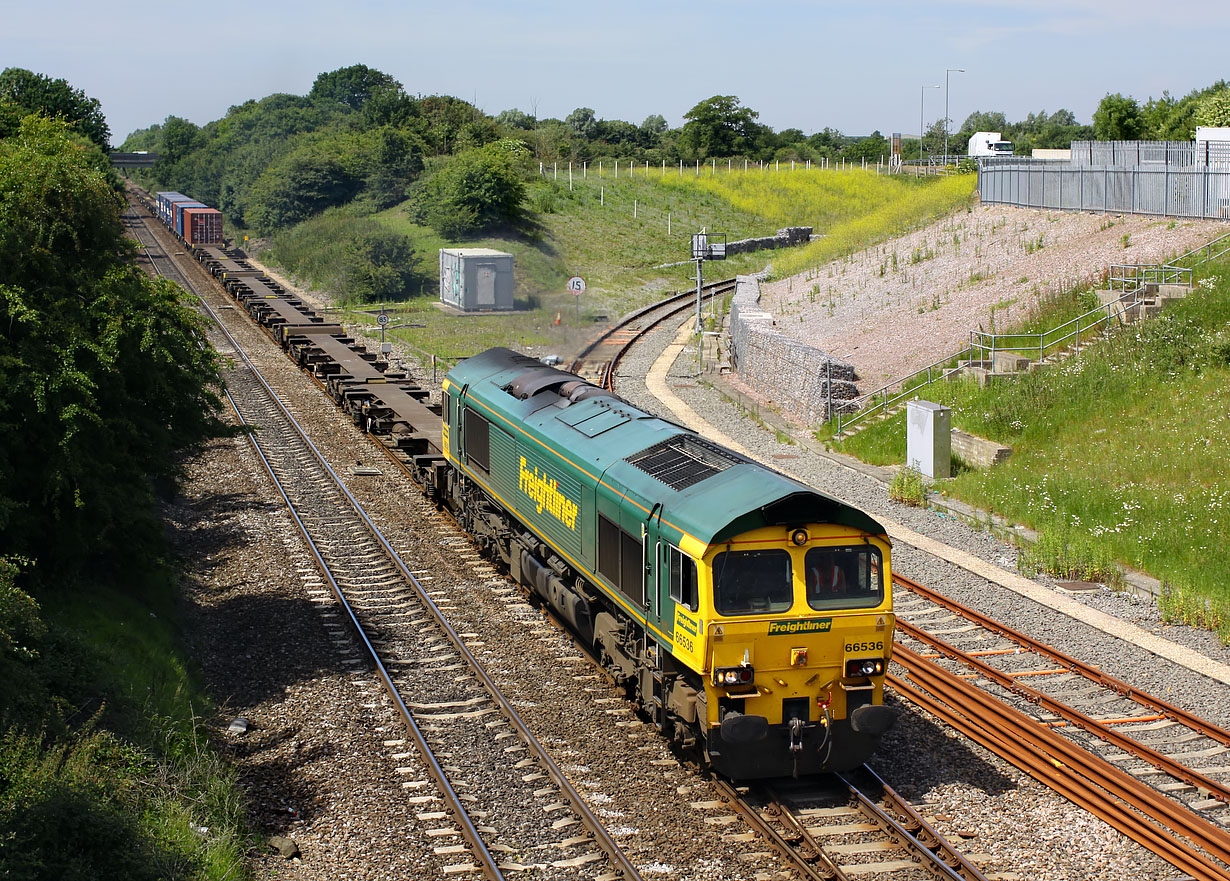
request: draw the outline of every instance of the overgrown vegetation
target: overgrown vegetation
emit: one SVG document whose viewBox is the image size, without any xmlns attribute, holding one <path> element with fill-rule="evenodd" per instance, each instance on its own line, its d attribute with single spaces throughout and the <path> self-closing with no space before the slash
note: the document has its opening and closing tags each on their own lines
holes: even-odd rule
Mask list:
<svg viewBox="0 0 1230 881">
<path fill-rule="evenodd" d="M 915 507 L 923 507 L 926 503 L 926 491 L 921 474 L 913 464 L 905 464 L 897 471 L 889 485 L 888 491 L 890 499 Z"/>
<path fill-rule="evenodd" d="M 188 675 L 175 639 L 176 585 L 167 558 L 155 501 L 175 486 L 182 451 L 220 433 L 216 354 L 199 343 L 199 320 L 170 282 L 151 280 L 137 268 L 119 220 L 123 202 L 103 154 L 67 121 L 49 119 L 56 105 L 23 108 L 15 128 L 0 133 L 0 705 L 0 875 L 12 879 L 217 879 L 243 877 L 243 816 L 233 775 L 206 747 L 195 714 L 209 709 Z"/>
<path fill-rule="evenodd" d="M 1230 567 L 1230 485 L 1224 465 L 1230 449 L 1230 265 L 1209 267 L 1193 293 L 1158 317 L 1126 328 L 1058 367 L 985 388 L 969 380 L 928 386 L 924 397 L 951 406 L 954 427 L 1013 446 L 1010 461 L 987 471 L 969 471 L 941 484 L 945 492 L 1039 530 L 1044 540 L 1026 559 L 1029 565 L 1080 577 L 1105 577 L 1108 560 L 1142 569 L 1169 585 L 1164 613 L 1217 628 L 1229 639 L 1230 588 L 1223 577 Z M 905 456 L 903 416 L 899 415 L 839 444 L 839 448 L 877 463 L 899 462 Z"/>
<path fill-rule="evenodd" d="M 853 169 L 845 171 L 796 170 L 788 173 L 767 172 L 743 174 L 734 173 L 684 178 L 671 186 L 697 188 L 719 195 L 737 209 L 766 218 L 774 227 L 786 224 L 809 225 L 822 237 L 808 245 L 771 255 L 775 276 L 782 277 L 820 264 L 919 226 L 968 204 L 977 182 L 973 177 L 959 176 L 923 180 L 878 174 L 869 170 Z"/>
</svg>

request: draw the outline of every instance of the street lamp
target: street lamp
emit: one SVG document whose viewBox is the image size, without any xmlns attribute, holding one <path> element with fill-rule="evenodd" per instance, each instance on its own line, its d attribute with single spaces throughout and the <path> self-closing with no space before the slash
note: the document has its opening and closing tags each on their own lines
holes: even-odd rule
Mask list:
<svg viewBox="0 0 1230 881">
<path fill-rule="evenodd" d="M 923 161 L 924 112 L 925 88 L 941 88 L 938 84 L 933 86 L 927 85 L 920 86 L 920 124 L 919 155 L 920 169 Z"/>
<path fill-rule="evenodd" d="M 946 69 L 945 88 L 945 110 L 944 123 L 945 139 L 944 160 L 946 164 L 948 160 L 948 138 L 949 106 L 948 99 L 949 95 L 948 88 L 949 74 L 952 72 L 959 72 L 964 73 L 965 69 Z"/>
</svg>

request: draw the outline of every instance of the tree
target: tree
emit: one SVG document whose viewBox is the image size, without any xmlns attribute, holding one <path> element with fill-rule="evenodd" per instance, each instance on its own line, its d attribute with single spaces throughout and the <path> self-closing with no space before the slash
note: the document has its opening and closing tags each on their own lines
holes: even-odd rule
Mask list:
<svg viewBox="0 0 1230 881">
<path fill-rule="evenodd" d="M 1068 109 L 1061 109 L 1052 114 L 1047 121 L 1049 125 L 1061 127 L 1071 127 L 1079 125 L 1074 113 Z"/>
<path fill-rule="evenodd" d="M 161 547 L 161 528 L 154 511 L 154 487 L 178 475 L 177 450 L 226 431 L 220 422 L 216 354 L 200 344 L 200 318 L 181 298 L 187 295 L 170 281 L 150 279 L 136 267 L 120 221 L 122 203 L 98 163 L 106 160 L 95 147 L 85 151 L 65 122 L 30 116 L 23 121 L 19 137 L 0 141 L 0 548 L 38 561 L 45 576 L 69 571 L 91 558 L 138 567 L 153 565 L 154 549 Z"/>
<path fill-rule="evenodd" d="M 756 122 L 759 113 L 741 105 L 736 96 L 714 96 L 699 103 L 685 114 L 686 122 L 681 132 L 680 147 L 692 158 L 726 157 L 738 155 L 749 155 L 757 151 L 766 128 Z"/>
<path fill-rule="evenodd" d="M 533 116 L 515 108 L 503 111 L 496 116 L 496 122 L 510 129 L 518 129 L 528 131 L 533 129 L 535 124 L 535 120 Z"/>
<path fill-rule="evenodd" d="M 997 111 L 992 112 L 976 111 L 969 115 L 962 125 L 960 132 L 966 141 L 976 132 L 982 131 L 989 132 L 999 132 L 1004 133 L 1009 127 L 1005 113 Z"/>
<path fill-rule="evenodd" d="M 162 161 L 170 164 L 174 164 L 189 154 L 196 147 L 196 140 L 200 130 L 198 126 L 187 120 L 174 116 L 168 116 L 162 126 L 161 138 L 158 151 Z"/>
<path fill-rule="evenodd" d="M 665 133 L 668 127 L 665 118 L 659 114 L 652 114 L 647 116 L 640 126 L 641 131 L 647 134 L 654 135 L 660 135 Z"/>
<path fill-rule="evenodd" d="M 865 160 L 870 164 L 888 156 L 890 145 L 880 132 L 877 130 L 867 137 L 856 139 L 845 147 L 842 152 L 849 159 L 855 161 Z"/>
<path fill-rule="evenodd" d="M 358 169 L 334 153 L 310 141 L 268 167 L 252 188 L 248 220 L 263 232 L 270 233 L 280 228 L 297 223 L 327 208 L 347 203 L 359 192 L 362 180 Z"/>
<path fill-rule="evenodd" d="M 640 145 L 642 134 L 640 129 L 629 122 L 621 120 L 603 120 L 597 124 L 592 137 L 608 144 L 618 147 L 622 151 L 634 150 Z"/>
<path fill-rule="evenodd" d="M 652 149 L 661 145 L 665 134 L 668 130 L 668 126 L 664 117 L 659 114 L 651 114 L 645 118 L 639 127 L 638 142 L 642 148 Z"/>
<path fill-rule="evenodd" d="M 460 237 L 497 224 L 519 221 L 523 215 L 525 187 L 515 162 L 498 142 L 485 148 L 466 151 L 455 156 L 418 186 L 412 194 L 411 218 L 430 226 L 442 235 L 451 238 Z"/>
<path fill-rule="evenodd" d="M 73 88 L 65 79 L 55 79 L 20 68 L 7 68 L 0 75 L 0 103 L 12 103 L 31 113 L 62 119 L 74 130 L 88 138 L 104 150 L 108 148 L 110 131 L 97 99 L 86 96 L 82 90 Z"/>
<path fill-rule="evenodd" d="M 1134 140 L 1141 137 L 1143 122 L 1139 105 L 1135 99 L 1117 93 L 1106 95 L 1101 101 L 1093 116 L 1094 137 L 1099 140 Z"/>
<path fill-rule="evenodd" d="M 1197 125 L 1221 127 L 1230 126 L 1230 88 L 1224 88 L 1207 95 L 1198 101 L 1194 114 L 1194 120 Z"/>
<path fill-rule="evenodd" d="M 417 101 L 399 89 L 388 88 L 379 90 L 372 95 L 363 106 L 362 111 L 363 126 L 370 128 L 382 126 L 411 127 L 420 114 Z"/>
<path fill-rule="evenodd" d="M 399 92 L 402 88 L 401 84 L 389 75 L 361 64 L 356 64 L 318 75 L 309 94 L 312 99 L 337 101 L 353 110 L 361 110 L 368 101 L 379 92 L 388 91 Z"/>
<path fill-rule="evenodd" d="M 587 107 L 578 107 L 563 120 L 577 136 L 588 139 L 594 136 L 599 125 L 594 111 Z"/>
<path fill-rule="evenodd" d="M 827 126 L 822 130 L 811 135 L 808 140 L 809 145 L 818 157 L 833 158 L 839 155 L 845 143 L 845 138 L 840 131 Z"/>
<path fill-rule="evenodd" d="M 944 152 L 945 136 L 944 119 L 938 119 L 928 126 L 923 138 L 923 151 L 930 156 L 940 155 Z M 949 143 L 951 148 L 952 139 L 949 135 Z"/>
</svg>

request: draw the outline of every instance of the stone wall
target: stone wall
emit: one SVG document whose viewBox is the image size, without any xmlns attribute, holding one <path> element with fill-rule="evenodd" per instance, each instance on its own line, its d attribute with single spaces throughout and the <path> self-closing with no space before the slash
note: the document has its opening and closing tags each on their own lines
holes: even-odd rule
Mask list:
<svg viewBox="0 0 1230 881">
<path fill-rule="evenodd" d="M 1006 461 L 1012 452 L 1012 448 L 998 444 L 989 440 L 954 429 L 951 433 L 951 453 L 970 465 L 979 468 L 988 468 Z"/>
<path fill-rule="evenodd" d="M 735 254 L 767 249 L 773 249 L 798 245 L 811 241 L 813 227 L 788 227 L 778 230 L 774 236 L 758 237 L 734 241 L 726 243 L 726 254 Z"/>
<path fill-rule="evenodd" d="M 828 417 L 829 388 L 826 379 L 831 375 L 833 407 L 837 410 L 840 403 L 858 396 L 853 365 L 776 331 L 774 317 L 760 308 L 760 282 L 755 276 L 739 276 L 730 314 L 731 354 L 732 365 L 743 382 L 790 415 L 810 423 L 824 422 Z"/>
</svg>

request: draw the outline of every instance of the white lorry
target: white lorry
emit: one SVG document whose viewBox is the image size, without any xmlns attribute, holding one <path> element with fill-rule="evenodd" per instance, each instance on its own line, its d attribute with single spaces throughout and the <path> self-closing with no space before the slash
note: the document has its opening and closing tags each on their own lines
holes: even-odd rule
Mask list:
<svg viewBox="0 0 1230 881">
<path fill-rule="evenodd" d="M 1000 132 L 976 132 L 968 141 L 968 157 L 975 157 L 1012 156 L 1014 152 L 1014 146 L 1013 142 L 1002 140 Z"/>
</svg>

